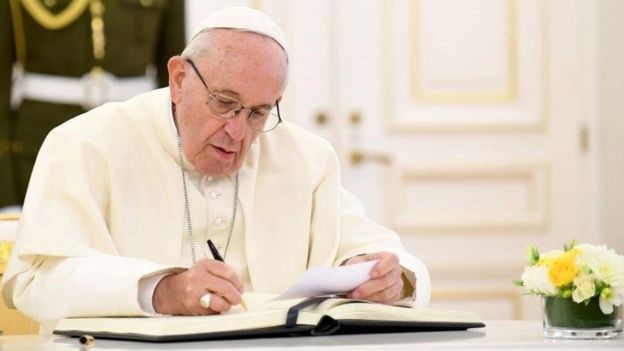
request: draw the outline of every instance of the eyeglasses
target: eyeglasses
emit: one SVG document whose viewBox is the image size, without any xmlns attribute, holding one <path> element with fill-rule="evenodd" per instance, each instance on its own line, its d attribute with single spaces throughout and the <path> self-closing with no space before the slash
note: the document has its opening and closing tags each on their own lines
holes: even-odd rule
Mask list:
<svg viewBox="0 0 624 351">
<path fill-rule="evenodd" d="M 226 119 L 232 118 L 236 116 L 243 110 L 249 110 L 246 120 L 248 126 L 253 130 L 259 132 L 268 132 L 276 128 L 282 121 L 280 114 L 279 105 L 278 101 L 275 102 L 275 107 L 271 108 L 250 108 L 244 107 L 240 101 L 219 93 L 213 93 L 206 83 L 199 71 L 191 59 L 185 57 L 185 61 L 189 63 L 206 89 L 209 96 L 209 99 L 207 104 L 212 113 L 218 117 Z"/>
</svg>

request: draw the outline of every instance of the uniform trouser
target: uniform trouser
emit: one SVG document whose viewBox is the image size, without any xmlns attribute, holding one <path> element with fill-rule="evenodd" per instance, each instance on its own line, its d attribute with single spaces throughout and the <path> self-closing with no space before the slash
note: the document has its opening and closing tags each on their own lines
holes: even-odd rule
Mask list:
<svg viewBox="0 0 624 351">
<path fill-rule="evenodd" d="M 51 130 L 69 119 L 85 112 L 80 106 L 28 100 L 24 100 L 19 109 L 12 114 L 11 133 L 13 139 L 12 158 L 12 182 L 5 179 L 6 175 L 0 175 L 0 189 L 4 190 L 12 185 L 16 204 L 22 204 L 24 199 L 31 173 L 39 150 L 46 136 Z M 0 198 L 0 203 L 6 199 Z"/>
<path fill-rule="evenodd" d="M 9 136 L 7 135 L 0 140 L 0 208 L 18 203 L 16 195 L 14 180 L 13 159 L 12 160 L 11 144 Z"/>
</svg>

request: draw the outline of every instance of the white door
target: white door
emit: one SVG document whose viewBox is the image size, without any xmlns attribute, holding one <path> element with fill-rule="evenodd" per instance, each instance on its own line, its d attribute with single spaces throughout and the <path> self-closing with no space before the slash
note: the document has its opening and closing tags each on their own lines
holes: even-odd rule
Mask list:
<svg viewBox="0 0 624 351">
<path fill-rule="evenodd" d="M 398 231 L 409 250 L 429 264 L 433 281 L 433 307 L 473 309 L 487 319 L 532 318 L 539 317 L 538 300 L 522 297 L 511 281 L 519 277 L 525 264 L 525 246 L 531 242 L 549 250 L 573 239 L 590 240 L 586 210 L 593 205 L 581 205 L 587 196 L 582 175 L 585 150 L 583 122 L 590 108 L 587 86 L 593 78 L 587 51 L 593 44 L 590 31 L 593 2 L 585 0 L 334 0 L 296 1 L 269 0 L 246 2 L 268 13 L 284 28 L 290 43 L 291 75 L 283 106 L 287 118 L 329 139 L 340 153 L 346 187 L 360 198 L 371 217 Z"/>
<path fill-rule="evenodd" d="M 337 1 L 289 1 L 288 35 L 295 46 L 289 112 L 296 121 L 329 138 L 341 155 L 345 185 L 361 199 L 372 218 L 397 230 L 410 250 L 428 263 L 434 286 L 433 306 L 474 309 L 489 319 L 524 318 L 540 316 L 537 299 L 523 298 L 510 281 L 519 278 L 525 263 L 525 246 L 532 242 L 545 249 L 555 248 L 571 240 L 590 240 L 589 235 L 582 175 L 585 152 L 583 121 L 589 110 L 587 60 L 592 38 L 587 34 L 592 3 L 584 1 L 446 0 L 345 0 Z"/>
</svg>

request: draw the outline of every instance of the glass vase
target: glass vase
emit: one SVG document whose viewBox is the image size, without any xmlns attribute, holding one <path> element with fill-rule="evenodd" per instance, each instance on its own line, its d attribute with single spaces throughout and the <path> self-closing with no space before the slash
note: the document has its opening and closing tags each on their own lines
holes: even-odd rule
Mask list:
<svg viewBox="0 0 624 351">
<path fill-rule="evenodd" d="M 549 297 L 543 297 L 542 301 L 543 307 L 543 316 L 544 336 L 551 338 L 578 339 L 607 339 L 619 336 L 622 332 L 621 307 L 614 307 L 614 311 L 610 314 L 605 315 L 600 309 L 598 297 L 592 297 L 587 305 L 583 302 L 579 303 L 574 302 L 571 298 Z"/>
</svg>

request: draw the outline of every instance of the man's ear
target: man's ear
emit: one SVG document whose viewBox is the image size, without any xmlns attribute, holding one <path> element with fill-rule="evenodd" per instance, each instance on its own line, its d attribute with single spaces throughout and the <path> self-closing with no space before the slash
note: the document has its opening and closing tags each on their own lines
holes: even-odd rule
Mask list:
<svg viewBox="0 0 624 351">
<path fill-rule="evenodd" d="M 182 84 L 185 77 L 186 72 L 185 65 L 185 60 L 180 56 L 174 56 L 169 59 L 167 66 L 169 77 L 169 84 L 171 99 L 173 103 L 179 103 L 182 97 Z"/>
</svg>

